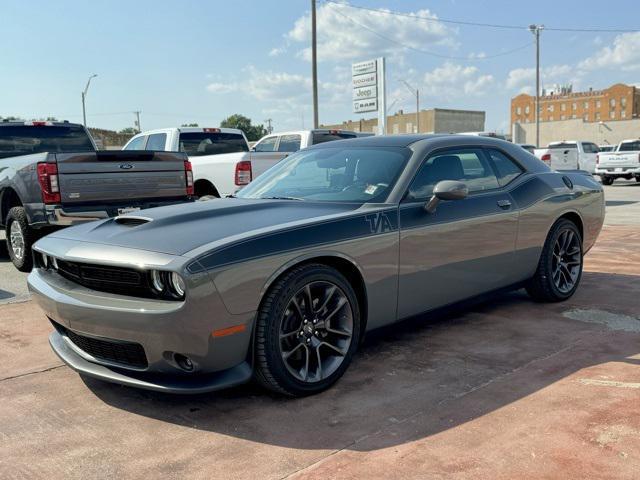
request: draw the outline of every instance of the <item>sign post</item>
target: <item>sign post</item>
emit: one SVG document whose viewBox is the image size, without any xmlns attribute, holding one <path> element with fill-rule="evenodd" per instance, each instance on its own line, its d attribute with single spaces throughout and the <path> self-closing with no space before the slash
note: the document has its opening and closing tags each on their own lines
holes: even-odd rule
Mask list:
<svg viewBox="0 0 640 480">
<path fill-rule="evenodd" d="M 352 96 L 354 113 L 378 112 L 378 134 L 386 134 L 386 99 L 385 76 L 385 61 L 384 56 L 380 58 L 356 63 L 352 64 L 352 84 L 353 92 Z"/>
</svg>

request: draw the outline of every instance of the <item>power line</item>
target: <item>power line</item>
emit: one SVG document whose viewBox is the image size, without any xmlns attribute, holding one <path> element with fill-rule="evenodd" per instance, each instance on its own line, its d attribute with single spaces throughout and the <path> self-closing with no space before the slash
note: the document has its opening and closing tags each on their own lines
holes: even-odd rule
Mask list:
<svg viewBox="0 0 640 480">
<path fill-rule="evenodd" d="M 369 27 L 355 20 L 337 9 L 334 11 L 354 24 L 388 41 L 403 47 L 417 52 L 436 57 L 446 59 L 470 61 L 486 60 L 511 54 L 524 49 L 532 45 L 532 41 L 525 44 L 510 50 L 502 52 L 497 54 L 474 57 L 464 56 L 456 56 L 441 54 L 423 49 L 411 46 L 384 35 Z M 336 3 L 329 0 L 325 0 L 325 2 Z"/>
<path fill-rule="evenodd" d="M 340 2 L 333 0 L 322 0 L 326 4 L 332 4 L 355 9 L 373 12 L 378 14 L 400 16 L 424 21 L 469 26 L 503 29 L 522 30 L 527 30 L 529 25 L 498 24 L 474 22 L 440 18 L 429 17 L 401 12 L 388 10 L 383 10 Z M 640 32 L 638 29 L 608 28 L 572 28 L 550 27 L 545 27 L 546 30 L 568 32 L 624 33 Z"/>
</svg>

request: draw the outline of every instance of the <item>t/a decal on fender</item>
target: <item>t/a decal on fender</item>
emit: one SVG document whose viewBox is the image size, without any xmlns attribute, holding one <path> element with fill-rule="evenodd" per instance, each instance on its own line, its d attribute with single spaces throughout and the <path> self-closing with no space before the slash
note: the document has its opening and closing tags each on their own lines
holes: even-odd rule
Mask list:
<svg viewBox="0 0 640 480">
<path fill-rule="evenodd" d="M 384 233 L 389 232 L 395 230 L 388 216 L 385 212 L 378 212 L 374 214 L 369 214 L 365 216 L 365 220 L 369 223 L 371 233 Z"/>
</svg>

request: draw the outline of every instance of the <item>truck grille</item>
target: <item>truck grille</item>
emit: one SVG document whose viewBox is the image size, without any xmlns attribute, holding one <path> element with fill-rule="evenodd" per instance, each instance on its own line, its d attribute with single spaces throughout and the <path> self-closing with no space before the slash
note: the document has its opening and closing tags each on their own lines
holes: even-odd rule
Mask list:
<svg viewBox="0 0 640 480">
<path fill-rule="evenodd" d="M 146 368 L 148 364 L 143 347 L 137 343 L 108 339 L 99 339 L 82 335 L 70 330 L 59 324 L 52 322 L 57 330 L 64 335 L 75 345 L 80 349 L 96 359 L 103 360 L 129 367 L 138 368 Z"/>
</svg>

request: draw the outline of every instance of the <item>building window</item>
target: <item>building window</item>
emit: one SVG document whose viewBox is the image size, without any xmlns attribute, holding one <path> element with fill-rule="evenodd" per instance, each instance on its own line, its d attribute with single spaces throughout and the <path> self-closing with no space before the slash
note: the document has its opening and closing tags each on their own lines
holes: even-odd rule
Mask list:
<svg viewBox="0 0 640 480">
<path fill-rule="evenodd" d="M 626 97 L 624 97 L 620 99 L 620 104 L 621 108 L 625 108 L 626 106 Z"/>
<path fill-rule="evenodd" d="M 406 127 L 406 132 L 404 133 L 414 133 L 413 123 L 411 122 L 407 122 Z"/>
<path fill-rule="evenodd" d="M 616 103 L 616 102 L 615 98 L 611 98 L 609 102 L 611 109 L 615 109 Z"/>
<path fill-rule="evenodd" d="M 583 121 L 586 122 L 588 122 L 589 121 L 588 116 L 589 115 L 584 115 L 583 117 Z"/>
<path fill-rule="evenodd" d="M 602 118 L 601 117 L 600 112 L 596 112 L 595 115 L 595 120 L 598 121 Z"/>
<path fill-rule="evenodd" d="M 398 134 L 399 132 L 399 124 L 395 123 L 394 125 L 393 123 L 392 131 L 393 129 L 393 134 Z"/>
<path fill-rule="evenodd" d="M 572 110 L 575 110 L 573 111 L 577 110 L 577 104 L 578 103 L 574 102 L 572 104 Z"/>
<path fill-rule="evenodd" d="M 615 119 L 615 110 L 611 110 L 610 113 L 610 117 L 611 119 Z"/>
<path fill-rule="evenodd" d="M 621 110 L 621 118 L 626 118 L 626 110 Z"/>
<path fill-rule="evenodd" d="M 563 103 L 561 105 L 561 111 L 566 111 L 566 105 L 567 104 Z"/>
<path fill-rule="evenodd" d="M 572 114 L 571 118 L 574 119 L 578 118 L 577 117 L 576 114 Z"/>
<path fill-rule="evenodd" d="M 550 115 L 548 119 L 548 121 L 553 121 L 554 119 L 553 115 Z"/>
<path fill-rule="evenodd" d="M 583 108 L 586 110 L 588 110 L 589 106 L 589 103 L 588 102 L 584 102 L 583 104 Z"/>
<path fill-rule="evenodd" d="M 548 108 L 548 112 L 553 112 L 554 110 L 554 106 L 553 104 L 549 104 L 547 110 Z"/>
<path fill-rule="evenodd" d="M 521 114 L 522 110 L 520 106 L 519 106 L 517 107 L 516 108 L 516 114 L 519 115 Z"/>
<path fill-rule="evenodd" d="M 601 102 L 600 100 L 596 100 L 596 108 L 601 108 Z"/>
<path fill-rule="evenodd" d="M 527 116 L 530 112 L 530 107 L 531 106 L 527 105 L 525 107 L 525 113 Z"/>
</svg>

